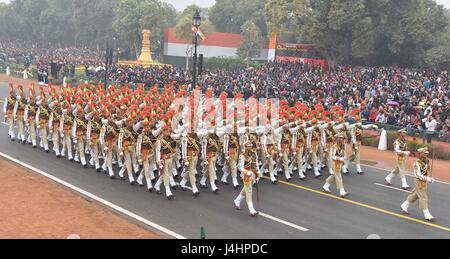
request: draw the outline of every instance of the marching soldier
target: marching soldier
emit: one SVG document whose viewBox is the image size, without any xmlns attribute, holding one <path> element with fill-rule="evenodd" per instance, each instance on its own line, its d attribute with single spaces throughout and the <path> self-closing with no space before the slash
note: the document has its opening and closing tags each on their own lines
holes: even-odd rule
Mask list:
<svg viewBox="0 0 450 259">
<path fill-rule="evenodd" d="M 287 115 L 282 114 L 281 117 L 285 117 L 280 123 L 280 127 L 275 130 L 276 141 L 279 152 L 278 157 L 277 166 L 274 172 L 278 172 L 282 168 L 285 174 L 286 181 L 290 181 L 291 177 L 291 173 L 289 170 L 289 158 L 291 143 L 292 136 L 289 130 L 290 126 L 287 119 Z"/>
<path fill-rule="evenodd" d="M 91 113 L 87 115 L 88 125 L 86 137 L 87 142 L 90 148 L 91 159 L 90 164 L 95 167 L 96 171 L 99 172 L 101 171 L 100 160 L 99 162 L 100 144 L 99 142 L 101 130 L 101 125 L 99 115 L 97 110 L 96 110 L 94 106 L 93 109 Z"/>
<path fill-rule="evenodd" d="M 63 142 L 63 147 L 61 152 L 61 156 L 65 158 L 65 153 L 67 149 L 67 157 L 69 161 L 73 161 L 72 142 L 72 137 L 71 133 L 73 125 L 74 119 L 71 112 L 73 108 L 69 101 L 66 98 L 65 106 L 62 110 L 61 112 L 62 114 L 60 120 L 59 133 L 61 137 L 61 141 Z"/>
<path fill-rule="evenodd" d="M 200 193 L 196 185 L 196 179 L 198 158 L 201 153 L 202 143 L 196 131 L 191 132 L 183 133 L 181 142 L 182 148 L 182 155 L 184 166 L 184 172 L 182 175 L 182 179 L 180 184 L 182 189 L 185 190 L 186 188 L 186 184 L 189 180 L 194 196 L 198 196 Z M 186 126 L 186 131 L 191 128 L 189 122 Z"/>
<path fill-rule="evenodd" d="M 54 96 L 52 102 L 48 105 L 50 109 L 49 128 L 49 133 L 50 133 L 52 137 L 53 147 L 53 151 L 54 151 L 57 158 L 61 157 L 60 156 L 60 151 L 59 147 L 60 143 L 60 128 L 61 110 L 59 101 L 57 96 Z"/>
<path fill-rule="evenodd" d="M 36 100 L 34 85 L 33 83 L 29 89 L 29 96 L 28 98 L 24 116 L 24 120 L 28 129 L 29 133 L 27 143 L 32 144 L 33 148 L 37 148 L 36 129 L 35 119 L 37 111 Z"/>
<path fill-rule="evenodd" d="M 202 156 L 204 165 L 202 174 L 203 174 L 201 179 L 200 184 L 202 188 L 207 188 L 206 184 L 206 180 L 209 178 L 212 191 L 216 194 L 219 190 L 215 183 L 217 179 L 215 164 L 217 155 L 220 149 L 220 137 L 216 133 L 215 121 L 214 117 L 211 121 L 211 125 L 204 129 L 202 134 L 203 138 L 202 145 Z M 214 111 L 209 114 L 214 115 Z"/>
<path fill-rule="evenodd" d="M 121 124 L 117 121 L 113 121 L 112 116 L 109 110 L 105 110 L 102 120 L 102 128 L 100 138 L 101 143 L 103 147 L 103 150 L 106 155 L 105 160 L 106 165 L 108 174 L 111 179 L 115 178 L 113 167 L 113 152 L 115 148 L 117 143 L 120 130 L 119 125 Z"/>
<path fill-rule="evenodd" d="M 407 149 L 406 135 L 407 133 L 406 129 L 403 129 L 398 131 L 399 137 L 394 143 L 394 151 L 397 157 L 397 164 L 395 168 L 385 179 L 388 185 L 392 185 L 391 181 L 395 175 L 398 175 L 401 179 L 402 183 L 402 187 L 405 191 L 406 190 L 410 188 L 407 183 L 405 174 L 406 160 L 410 153 Z"/>
<path fill-rule="evenodd" d="M 239 162 L 239 166 L 240 170 L 243 175 L 243 180 L 244 186 L 242 190 L 238 196 L 234 201 L 235 207 L 239 210 L 241 209 L 240 204 L 245 198 L 249 209 L 250 215 L 254 217 L 258 215 L 258 212 L 254 209 L 252 196 L 253 190 L 253 184 L 254 182 L 258 183 L 260 177 L 258 168 L 257 164 L 258 158 L 257 152 L 258 144 L 254 141 L 252 139 L 248 139 L 245 144 L 245 147 L 242 151 Z"/>
<path fill-rule="evenodd" d="M 144 119 L 142 122 L 142 132 L 139 137 L 136 149 L 136 151 L 138 158 L 138 162 L 144 166 L 136 182 L 141 186 L 143 186 L 143 178 L 145 178 L 147 185 L 147 190 L 152 193 L 153 187 L 152 180 L 155 179 L 153 169 L 153 165 L 155 158 L 155 154 L 156 136 L 152 133 L 153 123 L 149 119 L 149 114 L 144 114 Z"/>
<path fill-rule="evenodd" d="M 170 181 L 171 173 L 171 168 L 174 156 L 176 152 L 177 145 L 176 138 L 179 137 L 172 134 L 171 125 L 171 114 L 167 114 L 163 116 L 164 123 L 163 130 L 161 134 L 158 138 L 156 142 L 156 162 L 158 166 L 159 172 L 159 179 L 155 185 L 155 189 L 159 195 L 163 192 L 160 191 L 161 184 L 165 186 L 166 196 L 170 201 L 174 196 L 171 191 Z"/>
<path fill-rule="evenodd" d="M 15 142 L 15 134 L 14 130 L 15 122 L 13 114 L 16 101 L 16 94 L 13 86 L 10 82 L 9 87 L 9 96 L 5 98 L 4 104 L 4 108 L 5 120 L 8 123 L 9 127 L 8 134 L 11 140 Z"/>
<path fill-rule="evenodd" d="M 73 142 L 76 146 L 76 152 L 74 160 L 82 163 L 83 167 L 87 168 L 87 164 L 85 154 L 85 147 L 84 143 L 87 126 L 85 119 L 84 111 L 81 105 L 83 103 L 80 98 L 77 102 L 77 108 L 73 111 L 73 115 L 74 119 L 72 130 Z"/>
<path fill-rule="evenodd" d="M 411 204 L 419 200 L 419 209 L 423 212 L 425 220 L 431 221 L 435 219 L 429 211 L 428 206 L 428 183 L 433 183 L 436 181 L 431 176 L 431 171 L 430 160 L 426 157 L 429 153 L 428 148 L 424 148 L 417 150 L 421 156 L 413 163 L 414 172 L 414 188 L 413 192 L 409 195 L 407 199 L 401 206 L 402 211 L 408 214 L 408 209 Z"/>
<path fill-rule="evenodd" d="M 25 144 L 26 143 L 25 128 L 24 116 L 26 107 L 26 96 L 24 93 L 23 87 L 20 85 L 17 87 L 19 88 L 19 92 L 16 97 L 16 100 L 13 113 L 14 120 L 17 124 L 19 128 L 18 135 L 17 137 Z"/>
<path fill-rule="evenodd" d="M 307 143 L 308 155 L 309 159 L 308 159 L 307 163 L 312 162 L 314 173 L 317 179 L 318 178 L 322 176 L 320 172 L 319 173 L 318 162 L 318 156 L 317 158 L 318 149 L 321 137 L 320 129 L 319 129 L 317 117 L 317 112 L 313 110 L 310 114 L 310 120 L 307 126 L 306 132 L 307 134 Z"/>
<path fill-rule="evenodd" d="M 135 148 L 134 144 L 137 140 L 135 137 L 133 128 L 134 124 L 134 118 L 131 114 L 124 122 L 123 126 L 121 130 L 121 137 L 119 137 L 119 144 L 118 144 L 120 152 L 120 156 L 124 158 L 124 164 L 119 173 L 119 177 L 124 180 L 124 175 L 125 171 L 127 172 L 130 184 L 133 185 L 135 184 L 133 173 L 133 157 Z"/>
<path fill-rule="evenodd" d="M 335 141 L 335 137 L 336 133 L 334 129 L 335 122 L 331 120 L 332 113 L 325 112 L 324 115 L 326 117 L 325 122 L 326 122 L 328 126 L 324 129 L 323 133 L 323 145 L 324 157 L 326 164 L 327 164 L 330 175 L 334 174 L 333 173 L 333 169 L 331 155 L 331 147 L 334 145 Z"/>
<path fill-rule="evenodd" d="M 298 119 L 296 123 L 296 127 L 291 128 L 292 140 L 292 144 L 291 149 L 293 150 L 292 155 L 292 159 L 291 168 L 296 164 L 300 180 L 306 179 L 304 172 L 306 168 L 304 166 L 304 157 L 306 142 L 306 134 L 305 130 L 306 124 L 302 119 Z M 301 118 L 301 112 L 296 115 L 297 118 Z"/>
<path fill-rule="evenodd" d="M 337 190 L 338 188 L 341 197 L 343 198 L 349 195 L 345 190 L 343 184 L 342 173 L 342 168 L 345 161 L 345 141 L 346 135 L 340 133 L 335 136 L 336 140 L 336 144 L 333 145 L 331 149 L 331 155 L 333 166 L 333 175 L 327 178 L 325 185 L 323 186 L 324 192 L 331 193 L 330 189 L 331 183 L 336 182 Z"/>
<path fill-rule="evenodd" d="M 335 117 L 337 118 L 337 125 L 333 127 L 333 129 L 337 134 L 341 134 L 345 136 L 344 143 L 345 141 L 345 152 L 343 153 L 347 154 L 347 144 L 349 139 L 348 136 L 349 130 L 349 126 L 350 126 L 348 122 L 345 122 L 344 114 L 344 110 L 343 112 L 340 107 L 336 107 Z M 344 174 L 348 174 L 348 161 L 345 161 L 345 162 L 342 169 L 342 173 Z"/>
<path fill-rule="evenodd" d="M 369 124 L 371 125 L 362 125 L 361 117 L 360 113 L 360 109 L 358 108 L 353 111 L 353 112 L 349 115 L 354 117 L 356 123 L 350 126 L 351 137 L 352 149 L 352 158 L 349 160 L 356 164 L 357 174 L 363 174 L 363 172 L 361 168 L 360 159 L 361 159 L 360 154 L 360 149 L 362 145 L 363 131 L 364 130 L 373 129 L 378 131 L 378 127 L 375 125 Z"/>
<path fill-rule="evenodd" d="M 232 181 L 233 185 L 235 189 L 239 187 L 239 183 L 237 179 L 237 171 L 239 151 L 240 146 L 239 143 L 240 138 L 237 130 L 233 131 L 232 128 L 236 128 L 236 124 L 235 127 L 230 127 L 227 133 L 224 137 L 224 142 L 223 146 L 225 159 L 224 173 L 221 180 L 223 184 L 227 184 L 227 178 L 231 173 Z"/>
<path fill-rule="evenodd" d="M 47 125 L 50 117 L 50 113 L 48 109 L 48 102 L 42 87 L 41 86 L 40 100 L 38 100 L 36 104 L 39 106 L 38 110 L 36 114 L 36 124 L 41 136 L 40 146 L 48 153 L 49 151 L 48 140 L 48 136 Z"/>
<path fill-rule="evenodd" d="M 276 184 L 279 180 L 274 176 L 278 173 L 275 170 L 275 163 L 278 159 L 278 154 L 280 153 L 278 147 L 276 140 L 275 139 L 276 131 L 275 127 L 276 125 L 275 121 L 272 126 L 272 124 L 269 119 L 266 124 L 266 132 L 261 137 L 261 145 L 265 158 L 261 159 L 264 163 L 263 164 L 263 170 L 269 172 L 270 179 L 272 184 Z"/>
</svg>

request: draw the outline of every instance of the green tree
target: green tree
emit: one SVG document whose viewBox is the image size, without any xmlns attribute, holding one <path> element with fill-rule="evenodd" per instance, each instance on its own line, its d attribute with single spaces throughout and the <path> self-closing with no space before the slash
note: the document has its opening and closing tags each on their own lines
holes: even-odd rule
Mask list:
<svg viewBox="0 0 450 259">
<path fill-rule="evenodd" d="M 48 8 L 48 0 L 14 0 L 11 2 L 11 6 L 15 13 L 20 17 L 22 21 L 25 25 L 24 32 L 22 33 L 31 35 L 34 40 L 41 40 L 40 34 L 41 24 L 39 18 L 44 11 Z"/>
<path fill-rule="evenodd" d="M 183 12 L 179 13 L 176 20 L 175 32 L 177 37 L 181 39 L 189 40 L 193 39 L 194 35 L 192 28 L 192 18 L 197 10 L 199 10 L 202 17 L 202 23 L 200 28 L 202 32 L 206 34 L 211 31 L 213 31 L 213 27 L 210 21 L 209 22 L 207 9 L 202 9 L 195 5 L 190 5 L 185 8 Z M 189 58 L 192 54 L 194 46 L 192 40 L 192 44 L 188 44 L 186 50 L 186 68 L 190 67 L 189 66 Z M 199 37 L 199 45 L 201 44 L 201 40 Z"/>
<path fill-rule="evenodd" d="M 159 49 L 162 40 L 164 29 L 174 25 L 176 15 L 176 11 L 172 5 L 156 0 L 119 0 L 118 6 L 114 9 L 115 17 L 113 23 L 113 28 L 125 44 L 129 46 L 131 50 L 135 52 L 137 58 L 139 57 L 140 53 L 142 38 L 141 30 L 145 29 L 149 29 L 152 35 L 151 38 L 152 50 Z"/>
<path fill-rule="evenodd" d="M 251 60 L 256 57 L 260 54 L 264 43 L 264 39 L 259 28 L 257 27 L 255 23 L 251 21 L 248 21 L 242 25 L 241 30 L 241 43 L 238 49 L 238 55 L 246 61 L 248 65 Z"/>
<path fill-rule="evenodd" d="M 431 46 L 431 39 L 444 30 L 448 21 L 443 8 L 431 0 L 400 0 L 396 1 L 386 0 L 274 0 L 267 0 L 265 11 L 266 20 L 270 31 L 279 34 L 286 30 L 294 33 L 295 37 L 303 42 L 313 43 L 322 54 L 333 64 L 397 64 L 406 65 L 418 64 L 426 52 Z"/>
<path fill-rule="evenodd" d="M 425 56 L 423 62 L 425 63 L 422 65 L 438 70 L 443 70 L 450 71 L 450 26 L 448 26 L 447 31 L 438 36 L 434 41 L 433 47 L 426 51 Z"/>
<path fill-rule="evenodd" d="M 248 20 L 252 20 L 259 28 L 265 37 L 267 34 L 267 26 L 264 17 L 264 11 L 266 0 L 254 0 L 250 1 L 246 0 L 216 0 L 216 4 L 210 8 L 210 19 L 217 31 L 231 33 L 240 33 L 242 25 Z"/>
<path fill-rule="evenodd" d="M 24 22 L 15 11 L 13 7 L 4 3 L 0 3 L 0 39 L 31 39 L 31 33 L 27 33 L 28 31 Z"/>
</svg>

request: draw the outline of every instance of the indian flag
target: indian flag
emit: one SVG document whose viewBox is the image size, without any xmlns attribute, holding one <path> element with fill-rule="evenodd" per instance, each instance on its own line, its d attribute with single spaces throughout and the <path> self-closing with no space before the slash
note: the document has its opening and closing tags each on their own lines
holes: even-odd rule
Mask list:
<svg viewBox="0 0 450 259">
<path fill-rule="evenodd" d="M 202 40 L 206 40 L 206 36 L 204 34 L 200 29 L 201 28 L 196 28 L 194 25 L 192 28 L 192 31 L 198 35 Z"/>
</svg>

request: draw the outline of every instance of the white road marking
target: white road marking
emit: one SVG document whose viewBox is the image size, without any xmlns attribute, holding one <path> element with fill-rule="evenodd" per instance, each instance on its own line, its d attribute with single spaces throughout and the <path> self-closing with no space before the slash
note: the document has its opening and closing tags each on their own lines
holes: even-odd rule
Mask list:
<svg viewBox="0 0 450 259">
<path fill-rule="evenodd" d="M 275 217 L 264 213 L 263 212 L 259 212 L 260 217 L 261 216 L 277 222 L 288 226 L 299 230 L 305 232 L 309 231 L 309 229 L 299 226 L 281 219 Z"/>
<path fill-rule="evenodd" d="M 405 190 L 391 186 L 386 185 L 377 183 L 374 183 L 374 185 L 375 185 L 391 189 L 400 191 L 411 194 L 413 192 Z"/>
<path fill-rule="evenodd" d="M 273 216 L 267 214 L 262 212 L 259 212 L 259 216 L 261 216 L 274 221 L 288 226 L 301 231 L 305 232 L 309 231 L 309 229 L 302 227 L 292 223 L 286 221 Z M 184 187 L 189 190 L 192 190 L 192 188 L 188 186 Z"/>
<path fill-rule="evenodd" d="M 116 205 L 95 195 L 75 186 L 60 179 L 41 170 L 0 152 L 0 156 L 1 156 L 33 171 L 58 183 L 79 193 L 106 206 L 107 206 L 121 213 L 142 223 L 160 231 L 175 238 L 180 239 L 187 239 L 183 236 L 157 224 Z"/>
</svg>

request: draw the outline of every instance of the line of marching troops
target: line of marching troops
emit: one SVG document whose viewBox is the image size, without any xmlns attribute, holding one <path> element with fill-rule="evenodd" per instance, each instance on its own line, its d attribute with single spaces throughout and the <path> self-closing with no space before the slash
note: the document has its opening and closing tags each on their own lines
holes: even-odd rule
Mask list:
<svg viewBox="0 0 450 259">
<path fill-rule="evenodd" d="M 147 91 L 140 87 L 134 90 L 126 86 L 121 88 L 86 85 L 56 89 L 50 85 L 47 93 L 41 86 L 37 96 L 34 85 L 30 86 L 26 95 L 22 86 L 18 86 L 18 94 L 10 83 L 9 94 L 4 103 L 5 119 L 9 125 L 9 136 L 13 141 L 17 138 L 13 128 L 18 127 L 17 139 L 50 152 L 49 141 L 57 157 L 65 157 L 86 167 L 91 166 L 99 172 L 105 172 L 112 178 L 117 177 L 113 165 L 117 164 L 120 169 L 118 176 L 123 179 L 127 176 L 130 184 L 146 185 L 148 191 L 163 194 L 160 187 L 164 186 L 166 197 L 171 200 L 174 196 L 171 190 L 180 186 L 183 190 L 190 189 L 196 197 L 200 194 L 197 184 L 197 176 L 201 188 L 210 188 L 213 193 L 219 192 L 217 168 L 222 167 L 221 184 L 227 184 L 231 177 L 232 184 L 236 189 L 240 187 L 238 178 L 242 179 L 243 188 L 233 203 L 238 210 L 244 198 L 253 217 L 258 214 L 253 205 L 252 191 L 262 175 L 267 174 L 273 184 L 277 183 L 280 173 L 289 182 L 295 174 L 303 181 L 310 169 L 316 178 L 322 177 L 322 171 L 327 168 L 330 175 L 323 186 L 325 192 L 330 193 L 330 186 L 335 183 L 341 197 L 349 195 L 344 188 L 342 174 L 347 174 L 349 161 L 355 162 L 357 174 L 363 174 L 360 162 L 360 150 L 364 129 L 377 129 L 376 125 L 363 125 L 361 121 L 360 108 L 354 108 L 346 116 L 356 122 L 350 125 L 345 119 L 345 113 L 340 106 L 334 106 L 327 112 L 320 103 L 312 109 L 300 102 L 290 108 L 287 102 L 279 102 L 276 115 L 272 114 L 274 104 L 269 99 L 262 103 L 252 98 L 244 102 L 240 94 L 229 100 L 226 93 L 222 93 L 218 99 L 214 99 L 212 89 L 201 95 L 198 89 L 189 94 L 186 87 L 181 87 L 176 92 L 173 86 L 167 84 L 161 94 L 156 86 Z M 415 191 L 401 207 L 406 213 L 410 203 L 418 199 L 427 219 L 434 219 L 428 211 L 426 192 L 423 182 L 433 182 L 429 175 L 429 161 L 421 158 L 414 166 L 417 181 Z M 386 179 L 388 185 L 396 174 L 401 176 L 404 189 L 408 187 L 404 178 L 404 162 L 407 154 L 403 130 L 394 145 L 398 158 L 398 166 Z M 352 156 L 347 158 L 347 144 L 352 146 Z M 174 181 L 178 178 L 182 179 L 179 184 Z"/>
</svg>

